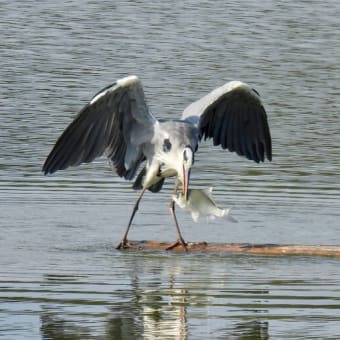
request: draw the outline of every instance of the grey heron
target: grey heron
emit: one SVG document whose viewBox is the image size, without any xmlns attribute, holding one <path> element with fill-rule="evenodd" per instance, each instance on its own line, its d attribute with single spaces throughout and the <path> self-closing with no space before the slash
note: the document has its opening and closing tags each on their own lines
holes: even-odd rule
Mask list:
<svg viewBox="0 0 340 340">
<path fill-rule="evenodd" d="M 137 76 L 128 76 L 117 81 L 98 92 L 82 109 L 61 135 L 44 163 L 42 170 L 45 175 L 74 166 L 90 162 L 104 153 L 111 162 L 117 174 L 127 180 L 134 180 L 133 188 L 141 190 L 132 212 L 123 237 L 117 248 L 124 248 L 128 246 L 128 232 L 145 191 L 158 192 L 162 188 L 165 178 L 175 177 L 174 193 L 181 186 L 183 195 L 187 198 L 190 173 L 199 143 L 203 140 L 212 139 L 214 145 L 238 154 L 258 163 L 272 158 L 271 137 L 266 113 L 258 92 L 242 81 L 232 81 L 214 90 L 189 106 L 184 110 L 180 119 L 170 120 L 157 120 L 147 106 L 141 82 Z M 175 244 L 181 244 L 186 251 L 186 244 L 182 236 L 175 213 L 175 205 L 172 199 L 169 207 L 177 230 L 178 240 Z"/>
</svg>

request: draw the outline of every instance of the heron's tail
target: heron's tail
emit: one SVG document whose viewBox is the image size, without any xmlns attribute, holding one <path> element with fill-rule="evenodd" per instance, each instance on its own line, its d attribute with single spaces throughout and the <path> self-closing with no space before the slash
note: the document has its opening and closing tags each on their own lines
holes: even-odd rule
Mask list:
<svg viewBox="0 0 340 340">
<path fill-rule="evenodd" d="M 143 188 L 143 184 L 144 178 L 146 174 L 146 167 L 144 167 L 138 175 L 132 187 L 135 190 L 140 190 Z M 165 178 L 160 178 L 160 180 L 152 185 L 147 189 L 151 191 L 151 192 L 155 193 L 160 191 L 163 185 Z"/>
</svg>

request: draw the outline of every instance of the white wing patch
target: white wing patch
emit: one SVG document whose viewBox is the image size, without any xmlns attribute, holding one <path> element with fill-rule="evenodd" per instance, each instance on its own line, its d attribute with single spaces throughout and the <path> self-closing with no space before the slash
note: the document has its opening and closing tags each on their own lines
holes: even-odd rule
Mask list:
<svg viewBox="0 0 340 340">
<path fill-rule="evenodd" d="M 138 83 L 139 82 L 139 78 L 137 76 L 133 75 L 131 76 L 130 76 L 117 80 L 117 84 L 118 86 L 122 86 L 122 87 L 130 85 L 134 83 Z"/>
<path fill-rule="evenodd" d="M 138 77 L 134 75 L 132 75 L 118 80 L 113 84 L 105 88 L 97 94 L 91 99 L 90 104 L 93 104 L 107 93 L 112 91 L 116 89 L 118 87 L 125 87 L 135 83 L 139 83 L 140 81 Z"/>
<path fill-rule="evenodd" d="M 112 91 L 117 87 L 116 83 L 110 86 L 105 88 L 91 99 L 90 104 L 91 105 L 95 103 L 97 101 L 107 93 Z"/>
</svg>

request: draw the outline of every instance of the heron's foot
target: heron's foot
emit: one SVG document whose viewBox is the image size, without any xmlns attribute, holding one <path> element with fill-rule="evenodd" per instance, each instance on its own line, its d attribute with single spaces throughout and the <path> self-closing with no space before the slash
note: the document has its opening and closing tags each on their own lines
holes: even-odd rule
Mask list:
<svg viewBox="0 0 340 340">
<path fill-rule="evenodd" d="M 129 248 L 130 246 L 130 245 L 127 239 L 125 239 L 121 240 L 121 241 L 116 248 L 116 249 L 120 250 Z"/>
<path fill-rule="evenodd" d="M 167 250 L 171 250 L 180 245 L 182 246 L 184 251 L 188 253 L 187 244 L 183 239 L 180 239 L 178 240 L 177 241 L 166 248 L 164 249 Z"/>
</svg>

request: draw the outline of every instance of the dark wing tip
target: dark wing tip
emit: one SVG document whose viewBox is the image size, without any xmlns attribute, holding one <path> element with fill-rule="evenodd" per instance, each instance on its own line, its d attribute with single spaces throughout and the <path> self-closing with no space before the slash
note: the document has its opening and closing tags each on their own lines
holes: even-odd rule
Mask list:
<svg viewBox="0 0 340 340">
<path fill-rule="evenodd" d="M 41 171 L 42 171 L 45 176 L 49 174 L 51 174 L 55 172 L 56 171 L 54 171 L 48 167 L 46 163 L 47 163 L 47 160 L 46 160 L 43 166 Z"/>
<path fill-rule="evenodd" d="M 272 149 L 271 138 L 269 135 L 269 138 L 267 142 L 266 155 L 268 161 L 272 161 Z"/>
<path fill-rule="evenodd" d="M 42 171 L 44 175 L 52 174 L 58 170 L 54 165 L 53 167 L 52 161 L 55 156 L 55 145 L 52 150 L 46 159 L 42 167 Z"/>
</svg>

